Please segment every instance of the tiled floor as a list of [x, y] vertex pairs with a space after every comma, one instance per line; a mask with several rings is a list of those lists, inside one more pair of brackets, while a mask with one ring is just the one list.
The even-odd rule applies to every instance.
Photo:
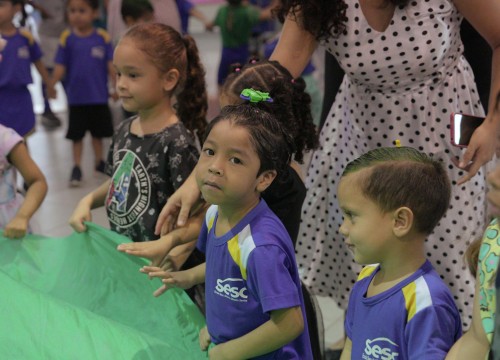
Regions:
[[[32, 156], [41, 168], [47, 178], [49, 186], [49, 192], [43, 204], [34, 217], [35, 226], [38, 226], [38, 233], [50, 236], [64, 236], [70, 234], [72, 230], [67, 223], [68, 219], [77, 203], [83, 196], [101, 184], [104, 178], [94, 174], [93, 168], [94, 162], [89, 136], [85, 140], [82, 168], [84, 180], [81, 188], [69, 188], [68, 183], [72, 162], [71, 143], [64, 138], [67, 121], [65, 98], [62, 96], [56, 100], [51, 102], [53, 108], [63, 120], [63, 126], [53, 131], [48, 131], [38, 124], [37, 132], [29, 138], [28, 145]], [[198, 23], [193, 23], [192, 32], [198, 44], [202, 61], [206, 67], [208, 91], [212, 101], [216, 103], [217, 90], [216, 81], [216, 73], [219, 60], [220, 48], [219, 36], [215, 33], [204, 33]], [[325, 333], [325, 342], [327, 346], [333, 344], [343, 337], [343, 315], [332, 300], [321, 296], [318, 300], [323, 314]], [[36, 112], [39, 113], [43, 111], [43, 105], [39, 88], [39, 79], [31, 86]], [[108, 226], [105, 211], [101, 208], [93, 211], [93, 221], [104, 226]], [[119, 121], [120, 110], [118, 104], [112, 104], [116, 117], [115, 121]], [[201, 7], [210, 17], [215, 8], [208, 6]]]

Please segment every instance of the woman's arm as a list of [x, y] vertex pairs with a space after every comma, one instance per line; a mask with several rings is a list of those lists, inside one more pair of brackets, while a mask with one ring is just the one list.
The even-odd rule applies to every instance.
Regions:
[[4, 236], [11, 238], [19, 238], [24, 236], [27, 230], [29, 221], [42, 202], [46, 195], [48, 186], [45, 177], [39, 168], [29, 154], [26, 146], [22, 141], [13, 148], [9, 154], [9, 160], [12, 164], [21, 174], [28, 187], [24, 200], [21, 206], [18, 210], [15, 216], [5, 227]]
[[301, 27], [298, 22], [289, 15], [286, 19], [284, 24], [280, 38], [277, 45], [270, 58], [270, 60], [275, 60], [289, 70], [293, 77], [299, 77], [303, 71], [310, 59], [317, 46], [317, 42], [312, 34], [302, 28]]
[[155, 229], [155, 234], [163, 234], [172, 231], [175, 226], [184, 226], [189, 216], [192, 207], [201, 202], [200, 193], [195, 176], [195, 170], [193, 170], [189, 176], [184, 182], [169, 198], [158, 217]]
[[500, 2], [496, 0], [453, 0], [458, 9], [469, 22], [485, 39], [489, 43], [493, 50], [492, 69], [492, 74], [489, 105], [488, 112], [486, 119], [480, 127], [474, 132], [469, 145], [464, 155], [459, 164], [459, 167], [468, 171], [468, 174], [459, 180], [459, 184], [466, 182], [474, 176], [482, 166], [491, 159], [496, 149], [497, 140], [500, 129], [500, 20]]
[[271, 352], [280, 348], [293, 340], [303, 332], [304, 328], [304, 322], [300, 306], [272, 311], [271, 312], [271, 319], [252, 331], [240, 337], [224, 343], [217, 345], [209, 351], [210, 358], [221, 359], [229, 359], [234, 360], [251, 358]]

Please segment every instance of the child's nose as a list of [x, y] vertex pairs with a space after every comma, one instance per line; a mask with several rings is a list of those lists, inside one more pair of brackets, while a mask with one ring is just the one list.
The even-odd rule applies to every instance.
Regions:
[[347, 225], [346, 226], [345, 221], [343, 221], [339, 229], [339, 232], [344, 236], [348, 236], [349, 233]]

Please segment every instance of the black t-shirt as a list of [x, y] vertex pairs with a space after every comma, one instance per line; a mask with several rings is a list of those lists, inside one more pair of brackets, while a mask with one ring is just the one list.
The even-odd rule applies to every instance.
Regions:
[[155, 225], [159, 214], [169, 197], [178, 189], [193, 170], [197, 162], [199, 154], [192, 136], [182, 123], [177, 123], [166, 128], [160, 132], [142, 137], [129, 133], [133, 118], [124, 121], [115, 133], [108, 155], [106, 172], [111, 178], [111, 184], [105, 201], [105, 205], [112, 230], [124, 235], [135, 241], [153, 240], [159, 238], [154, 233]]

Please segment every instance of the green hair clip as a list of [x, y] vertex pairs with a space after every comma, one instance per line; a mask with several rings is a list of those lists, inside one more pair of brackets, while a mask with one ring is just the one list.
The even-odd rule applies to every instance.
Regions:
[[250, 103], [255, 103], [263, 101], [268, 102], [273, 102], [273, 100], [269, 95], [269, 93], [247, 88], [248, 89], [244, 89], [241, 93], [239, 97], [245, 100], [250, 101]]

